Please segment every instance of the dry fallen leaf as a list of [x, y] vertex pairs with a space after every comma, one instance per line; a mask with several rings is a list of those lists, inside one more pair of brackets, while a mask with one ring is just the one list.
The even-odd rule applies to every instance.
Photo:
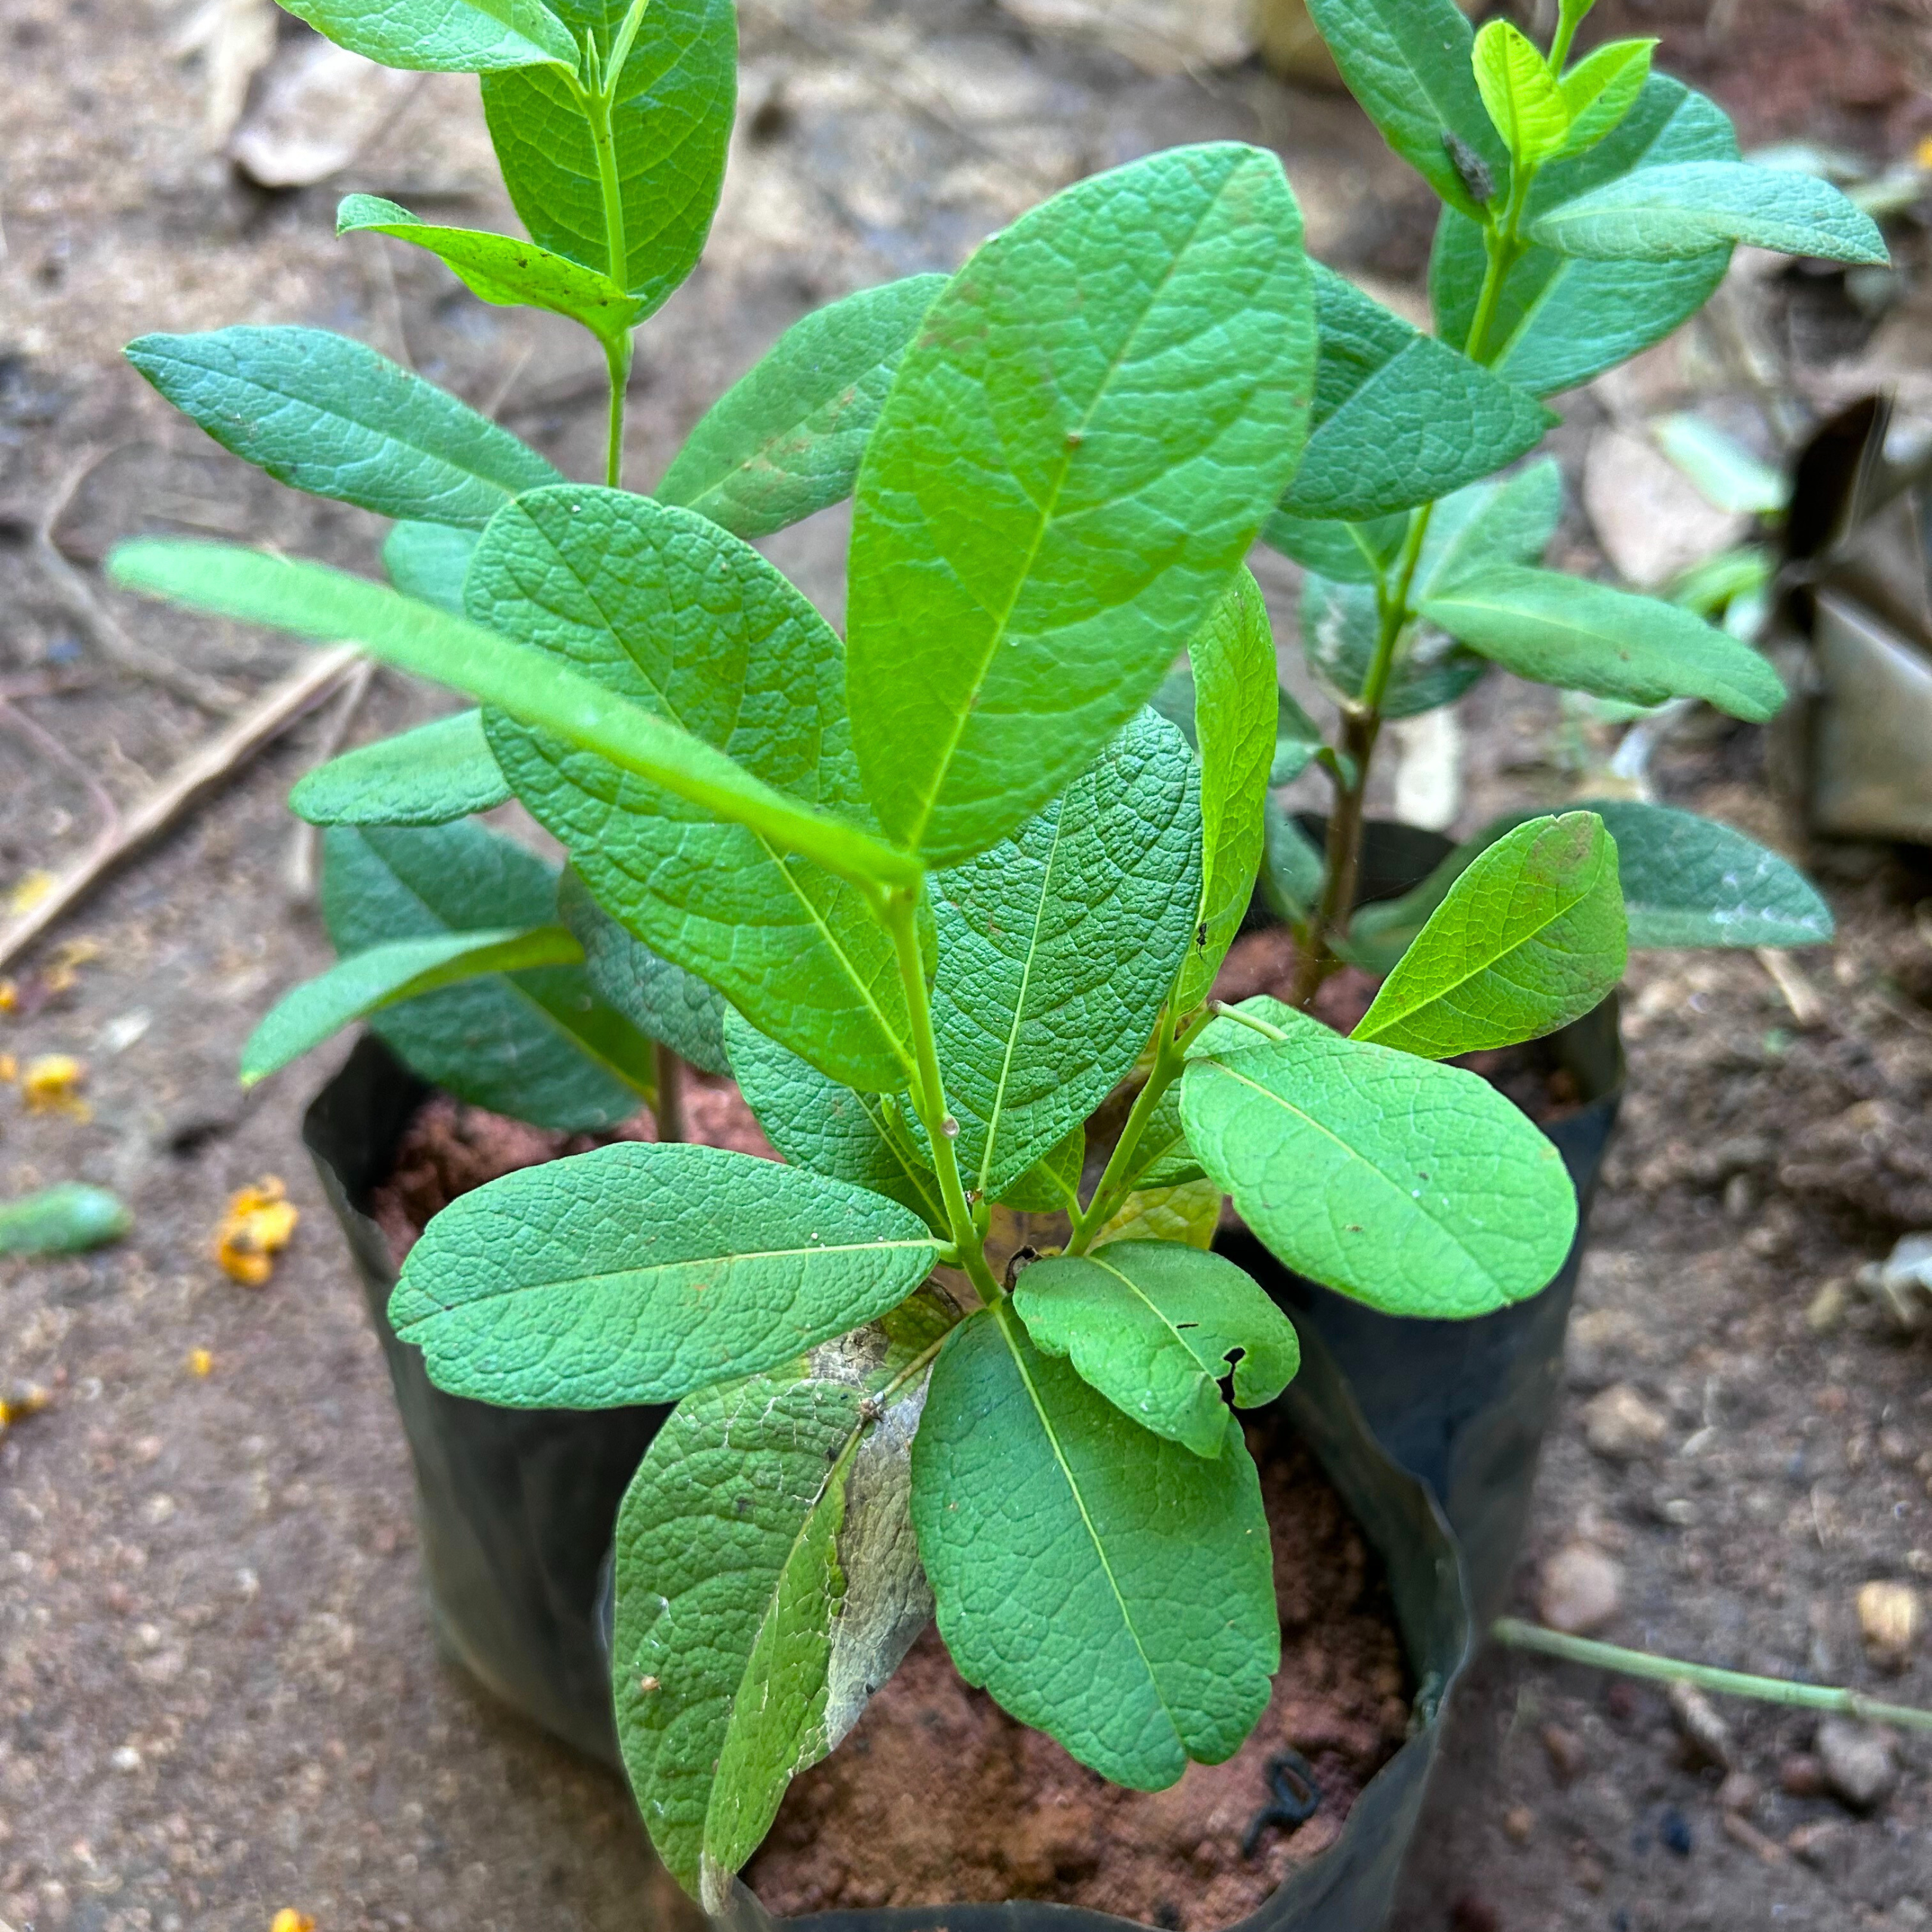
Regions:
[[83, 1121], [92, 1118], [92, 1110], [77, 1090], [87, 1078], [86, 1064], [71, 1055], [54, 1054], [38, 1056], [28, 1061], [18, 1077], [28, 1108], [30, 1112], [59, 1112]]
[[237, 1282], [253, 1287], [266, 1284], [273, 1271], [274, 1256], [286, 1246], [298, 1221], [298, 1210], [285, 1198], [285, 1186], [280, 1178], [271, 1175], [232, 1196], [215, 1235], [215, 1256], [223, 1270]]

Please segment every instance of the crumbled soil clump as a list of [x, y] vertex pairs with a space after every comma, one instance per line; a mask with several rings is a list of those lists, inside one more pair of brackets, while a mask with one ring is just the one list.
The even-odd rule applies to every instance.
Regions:
[[[592, 1134], [544, 1130], [473, 1106], [438, 1091], [425, 1100], [402, 1135], [389, 1178], [373, 1192], [370, 1208], [400, 1264], [434, 1216], [458, 1197], [509, 1173], [620, 1142], [650, 1142], [657, 1138], [652, 1117], [646, 1109], [614, 1128]], [[686, 1141], [767, 1158], [778, 1157], [732, 1081], [686, 1070], [684, 1094]]]
[[[1253, 1912], [1293, 1870], [1332, 1846], [1359, 1792], [1405, 1740], [1412, 1688], [1388, 1594], [1378, 1566], [1312, 1454], [1285, 1429], [1250, 1426], [1273, 1542], [1283, 1658], [1266, 1714], [1235, 1756], [1222, 1766], [1195, 1765], [1168, 1791], [1142, 1793], [1109, 1785], [1042, 1734], [1028, 1730], [959, 1678], [935, 1629], [927, 1630], [837, 1753], [794, 1782], [769, 1838], [746, 1875], [764, 1904], [781, 1916], [834, 1909], [1030, 1898], [1071, 1904], [1181, 1932], [1217, 1932]], [[1256, 1816], [1270, 1804], [1269, 1762], [1286, 1749], [1299, 1752], [1312, 1768], [1322, 1801], [1313, 1817], [1292, 1832], [1270, 1826], [1250, 1860], [1242, 1844]]]

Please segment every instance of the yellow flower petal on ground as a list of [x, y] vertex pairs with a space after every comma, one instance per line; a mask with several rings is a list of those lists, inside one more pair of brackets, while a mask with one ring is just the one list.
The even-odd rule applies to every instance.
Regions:
[[58, 882], [57, 874], [42, 868], [34, 868], [22, 875], [9, 892], [7, 904], [9, 915], [16, 918], [24, 916], [45, 900]]
[[188, 1365], [191, 1372], [198, 1378], [205, 1378], [211, 1373], [214, 1365], [214, 1358], [212, 1352], [205, 1348], [197, 1347], [190, 1352], [188, 1359]]
[[277, 1912], [272, 1922], [270, 1932], [315, 1932], [315, 1922], [313, 1918], [290, 1908], [284, 1908]]
[[215, 1257], [225, 1273], [243, 1286], [259, 1286], [266, 1284], [272, 1274], [274, 1256], [286, 1246], [299, 1220], [298, 1210], [286, 1199], [284, 1183], [272, 1174], [234, 1193], [215, 1234]]
[[91, 1118], [91, 1109], [76, 1091], [87, 1076], [86, 1064], [71, 1055], [54, 1054], [38, 1056], [28, 1061], [19, 1078], [29, 1112], [61, 1112], [83, 1120]]

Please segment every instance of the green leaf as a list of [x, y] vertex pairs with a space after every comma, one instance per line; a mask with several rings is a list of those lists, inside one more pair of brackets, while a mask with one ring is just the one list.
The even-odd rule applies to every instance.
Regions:
[[477, 530], [420, 521], [406, 521], [396, 524], [382, 545], [382, 561], [386, 574], [398, 591], [458, 616], [462, 614], [463, 584], [480, 533]]
[[1570, 120], [1562, 152], [1566, 155], [1579, 154], [1594, 146], [1621, 123], [1634, 105], [1649, 76], [1652, 56], [1658, 43], [1654, 39], [1634, 38], [1605, 44], [1573, 67], [1561, 80], [1561, 92]]
[[327, 972], [290, 990], [252, 1032], [242, 1052], [240, 1072], [242, 1086], [248, 1087], [316, 1047], [342, 1028], [386, 1008], [463, 982], [524, 968], [579, 964], [584, 950], [565, 928], [554, 926], [458, 933], [377, 944], [342, 960]]
[[1183, 1078], [1182, 1108], [1190, 1142], [1202, 1164], [1259, 1238], [1297, 1272], [1390, 1313], [1442, 1319], [1472, 1317], [1539, 1293], [1567, 1255], [1576, 1225], [1576, 1200], [1559, 1154], [1520, 1111], [1475, 1074], [1336, 1035], [1317, 1021], [1284, 1007], [1268, 1016], [1288, 1036], [1280, 1043], [1211, 1047], [1214, 1057], [1192, 1058]]
[[1416, 601], [1450, 590], [1469, 576], [1497, 562], [1532, 566], [1540, 561], [1556, 531], [1562, 508], [1562, 477], [1555, 460], [1546, 458], [1526, 466], [1508, 478], [1475, 484], [1437, 502], [1420, 554], [1410, 596]]
[[1891, 259], [1876, 224], [1837, 188], [1810, 174], [1728, 161], [1704, 161], [1649, 167], [1595, 188], [1542, 214], [1529, 230], [1535, 241], [1568, 256], [1610, 261], [1676, 262], [1736, 243], [1848, 263], [1884, 265]]
[[899, 363], [946, 278], [922, 274], [859, 292], [802, 318], [700, 420], [653, 494], [661, 501], [692, 508], [746, 540], [772, 534], [850, 496], [865, 448]]
[[1589, 803], [1617, 842], [1631, 946], [1646, 949], [1700, 946], [1798, 946], [1827, 944], [1834, 934], [1830, 908], [1806, 879], [1785, 860], [1729, 827], [1677, 808], [1606, 800]]
[[1084, 1168], [1085, 1125], [1082, 1122], [1026, 1171], [1004, 1187], [996, 1198], [1019, 1211], [1047, 1214], [1071, 1211], [1078, 1208], [1079, 1186]]
[[1314, 272], [1319, 355], [1308, 449], [1280, 507], [1297, 518], [1367, 520], [1434, 500], [1493, 471], [1534, 447], [1558, 419], [1534, 400], [1436, 338], [1426, 335], [1333, 272], [1316, 264]]
[[1228, 1412], [1219, 1384], [1232, 1372], [1235, 1405], [1247, 1408], [1274, 1401], [1300, 1366], [1295, 1330], [1262, 1288], [1242, 1270], [1223, 1258], [1168, 1241], [1126, 1240], [1084, 1256], [1062, 1256], [1034, 1262], [1020, 1274], [1013, 1305], [1039, 1349], [1070, 1362], [1081, 1377], [1137, 1424], [1207, 1458], [1219, 1457], [1228, 1443]]
[[1264, 857], [1258, 881], [1265, 903], [1277, 920], [1292, 925], [1305, 920], [1319, 899], [1325, 871], [1324, 857], [1297, 823], [1271, 798], [1264, 806]]
[[475, 295], [494, 306], [532, 306], [576, 320], [605, 343], [621, 342], [638, 317], [639, 301], [603, 274], [525, 240], [481, 230], [430, 225], [393, 202], [359, 193], [344, 199], [338, 213], [337, 233], [373, 231], [401, 239], [437, 256]]
[[[595, 998], [581, 966], [553, 964], [450, 986], [372, 1014], [370, 1028], [422, 1077], [470, 1102], [544, 1126], [572, 1132], [613, 1126], [634, 1115], [653, 1088], [651, 1043]], [[333, 826], [325, 836], [321, 902], [331, 940], [346, 958], [400, 940], [445, 940], [452, 935], [498, 934], [510, 921], [526, 928], [547, 927], [556, 920], [556, 872], [538, 858], [479, 826], [466, 823], [425, 828]]]
[[1190, 1760], [1216, 1763], [1233, 1755], [1265, 1708], [1280, 1649], [1268, 1535], [1256, 1472], [1233, 1417], [1226, 1417], [1221, 1454], [1208, 1460], [1141, 1428], [1061, 1363], [1036, 1349], [1008, 1307], [973, 1315], [952, 1332], [935, 1364], [913, 1455], [913, 1518], [946, 1644], [958, 1670], [1023, 1723], [1048, 1732], [1076, 1758], [1114, 1782], [1144, 1790], [1173, 1784]]
[[854, 826], [802, 805], [751, 776], [714, 748], [554, 662], [548, 655], [340, 572], [228, 545], [140, 539], [118, 546], [108, 564], [116, 580], [188, 605], [322, 639], [351, 638], [382, 661], [466, 693], [536, 728], [554, 733], [690, 802], [812, 856], [842, 876], [910, 886], [922, 877], [918, 862]]
[[1143, 711], [1053, 804], [987, 853], [931, 878], [938, 949], [932, 1016], [950, 1105], [961, 1129], [955, 1148], [965, 1185], [994, 1198], [1080, 1124], [1136, 1062], [1194, 935], [1201, 899], [1201, 815], [1194, 762], [1180, 733], [1163, 719]]
[[304, 775], [290, 792], [289, 803], [295, 814], [312, 824], [422, 826], [440, 824], [494, 808], [512, 795], [484, 737], [479, 712], [462, 712], [339, 756]]
[[849, 568], [848, 677], [854, 741], [868, 790], [889, 833], [943, 864], [968, 859], [1010, 833], [1065, 788], [1149, 697], [1183, 640], [1202, 622], [1297, 466], [1304, 434], [1313, 352], [1311, 299], [1298, 212], [1274, 155], [1226, 144], [1172, 150], [1070, 187], [982, 245], [938, 298], [900, 367], [860, 472]]
[[1508, 157], [1486, 112], [1473, 76], [1473, 31], [1454, 0], [1309, 0], [1309, 10], [1350, 91], [1374, 121], [1391, 148], [1422, 174], [1443, 200], [1473, 216], [1479, 208], [1453, 163], [1444, 136], [1453, 134], [1488, 167], [1499, 193], [1508, 190]]
[[1351, 1036], [1437, 1060], [1542, 1036], [1581, 1017], [1609, 995], [1622, 976], [1626, 956], [1625, 920], [1618, 878], [1617, 848], [1599, 817], [1580, 812], [1530, 820], [1492, 845], [1465, 871], [1390, 975]]
[[686, 1398], [655, 1440], [625, 1498], [615, 1533], [616, 1606], [611, 1660], [618, 1731], [626, 1767], [656, 1850], [681, 1884], [718, 1907], [724, 1883], [765, 1837], [790, 1779], [835, 1748], [931, 1616], [931, 1603], [908, 1522], [910, 1442], [925, 1393], [922, 1379], [898, 1394], [873, 1422], [862, 1405], [872, 1383], [844, 1347]]
[[0, 1256], [78, 1253], [119, 1240], [132, 1229], [134, 1217], [122, 1202], [108, 1190], [84, 1183], [67, 1181], [0, 1203]]
[[937, 1181], [904, 1124], [908, 1109], [899, 1096], [855, 1092], [824, 1074], [727, 1008], [722, 1029], [730, 1072], [772, 1144], [792, 1163], [883, 1195], [920, 1214], [933, 1227], [944, 1229], [947, 1217]]
[[1250, 902], [1263, 847], [1262, 808], [1274, 774], [1283, 700], [1265, 603], [1253, 577], [1244, 568], [1188, 645], [1196, 688], [1195, 739], [1199, 754], [1202, 873], [1197, 921], [1175, 987], [1176, 1010], [1185, 1012], [1205, 998]]
[[722, 1029], [726, 1007], [721, 995], [706, 982], [652, 952], [602, 909], [574, 869], [566, 868], [559, 887], [558, 915], [582, 946], [588, 978], [598, 997], [651, 1039], [661, 1042], [691, 1065], [715, 1075], [729, 1072]]
[[[653, 314], [691, 272], [701, 253], [718, 200], [735, 109], [737, 31], [733, 0], [652, 0], [616, 85], [610, 122], [622, 207], [624, 260], [612, 262], [596, 153], [589, 122], [563, 75], [542, 68], [488, 75], [482, 85], [486, 121], [512, 203], [533, 240], [543, 248], [602, 272], [638, 298], [640, 316]], [[572, 25], [608, 46], [627, 11], [631, 0], [559, 0]]]
[[[1496, 374], [1539, 397], [1579, 386], [1663, 338], [1701, 308], [1721, 280], [1730, 260], [1726, 248], [1686, 261], [1652, 264], [1592, 262], [1532, 245], [1508, 274], [1484, 354]], [[1586, 153], [1550, 162], [1540, 171], [1526, 201], [1528, 223], [1600, 184], [1653, 166], [1693, 160], [1736, 160], [1738, 149], [1729, 120], [1714, 104], [1664, 76], [1652, 74], [1622, 122]], [[1430, 286], [1440, 336], [1453, 344], [1466, 344], [1482, 285], [1486, 259], [1480, 226], [1453, 209], [1444, 212], [1431, 264]]]
[[400, 6], [395, 0], [284, 0], [286, 10], [347, 49], [387, 67], [412, 70], [482, 73], [541, 64], [574, 72], [578, 51], [567, 27], [542, 0], [405, 0]]
[[[1370, 586], [1332, 583], [1311, 572], [1304, 584], [1300, 615], [1304, 658], [1323, 685], [1340, 700], [1354, 700], [1362, 692], [1376, 647], [1381, 621], [1376, 592]], [[1402, 718], [1454, 702], [1486, 675], [1489, 666], [1482, 657], [1459, 645], [1440, 629], [1424, 626], [1413, 632], [1397, 660], [1380, 707], [1384, 718]]]
[[1364, 522], [1303, 517], [1278, 509], [1263, 524], [1261, 541], [1305, 567], [1337, 581], [1373, 584], [1397, 555], [1408, 526], [1406, 514], [1389, 515]]
[[1188, 1144], [1180, 1112], [1180, 1087], [1171, 1084], [1147, 1119], [1136, 1154], [1137, 1170], [1132, 1177], [1138, 1189], [1154, 1190], [1186, 1184], [1202, 1178], [1202, 1171]]
[[1421, 614], [1467, 646], [1524, 678], [1642, 705], [1653, 705], [1673, 697], [1699, 698], [1748, 722], [1764, 722], [1780, 710], [1786, 694], [1775, 671], [1760, 652], [1676, 606], [1558, 572], [1509, 564], [1494, 564], [1463, 574], [1451, 588], [1424, 598]]
[[509, 1174], [450, 1203], [412, 1249], [389, 1304], [389, 1318], [402, 1341], [422, 1348], [430, 1378], [447, 1392], [515, 1408], [604, 1408], [670, 1400], [726, 1378], [763, 1370], [881, 1314], [909, 1295], [930, 1270], [937, 1246], [931, 1231], [898, 1204], [807, 1170], [700, 1144], [622, 1142]]
[[[1650, 429], [1661, 450], [1713, 506], [1730, 513], [1755, 516], [1774, 515], [1784, 510], [1790, 496], [1790, 483], [1781, 471], [1761, 460], [1748, 448], [1700, 416], [1687, 411], [1674, 412], [1654, 421]], [[1682, 586], [1672, 586], [1681, 599]]]
[[[466, 580], [470, 616], [493, 629], [528, 640], [638, 714], [664, 718], [695, 742], [849, 838], [870, 841], [844, 712], [844, 657], [837, 635], [792, 584], [758, 553], [700, 515], [621, 491], [574, 487], [528, 494], [490, 525]], [[598, 902], [657, 952], [712, 984], [753, 1023], [847, 1085], [894, 1092], [907, 1084], [913, 1055], [892, 944], [859, 890], [801, 856], [802, 843], [785, 828], [730, 821], [544, 733], [492, 716], [485, 721], [493, 749], [521, 802], [560, 840]]]
[[1184, 1244], [1192, 1250], [1210, 1250], [1218, 1228], [1222, 1197], [1220, 1189], [1210, 1180], [1198, 1176], [1188, 1180], [1162, 1186], [1141, 1187], [1130, 1192], [1094, 1237], [1092, 1246], [1096, 1250], [1110, 1244], [1136, 1241]]
[[128, 346], [127, 358], [163, 395], [227, 449], [290, 486], [397, 518], [478, 528], [519, 491], [562, 481], [555, 469], [515, 437], [446, 392], [349, 338], [308, 328], [238, 326], [195, 335], [146, 334]]
[[1517, 165], [1534, 169], [1562, 149], [1570, 131], [1570, 112], [1562, 91], [1541, 52], [1513, 23], [1492, 20], [1476, 34], [1473, 49], [1473, 71], [1486, 110]]

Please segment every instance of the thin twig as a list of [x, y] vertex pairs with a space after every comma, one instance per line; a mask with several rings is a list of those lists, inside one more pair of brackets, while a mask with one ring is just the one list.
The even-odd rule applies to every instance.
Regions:
[[1782, 952], [1769, 946], [1755, 949], [1756, 959], [1780, 992], [1798, 1025], [1808, 1029], [1819, 1025], [1826, 1016], [1826, 1003], [1797, 964]]
[[[314, 762], [318, 766], [332, 760], [340, 749], [371, 684], [376, 668], [373, 661], [365, 660], [354, 668], [343, 682], [340, 699], [324, 724]], [[284, 877], [289, 902], [292, 908], [302, 908], [314, 904], [316, 892], [321, 828], [298, 819], [295, 827], [286, 860]]]
[[10, 963], [122, 862], [172, 824], [206, 794], [238, 772], [262, 748], [334, 689], [363, 659], [358, 646], [343, 644], [310, 658], [221, 732], [183, 761], [149, 796], [121, 820], [110, 842], [91, 851], [62, 874], [44, 899], [0, 936], [0, 968]]
[[56, 490], [34, 532], [34, 555], [56, 590], [70, 618], [83, 629], [94, 649], [118, 669], [166, 688], [213, 716], [228, 716], [242, 700], [235, 688], [173, 663], [132, 639], [97, 596], [86, 578], [60, 550], [52, 532], [86, 478], [122, 446], [85, 452]]
[[1882, 1702], [1848, 1689], [1808, 1684], [1680, 1661], [1558, 1632], [1513, 1618], [1502, 1618], [1491, 1626], [1491, 1636], [1504, 1645], [1630, 1676], [1669, 1683], [1688, 1683], [1702, 1689], [1778, 1704], [1831, 1712], [1872, 1722], [1932, 1731], [1932, 1711]]

